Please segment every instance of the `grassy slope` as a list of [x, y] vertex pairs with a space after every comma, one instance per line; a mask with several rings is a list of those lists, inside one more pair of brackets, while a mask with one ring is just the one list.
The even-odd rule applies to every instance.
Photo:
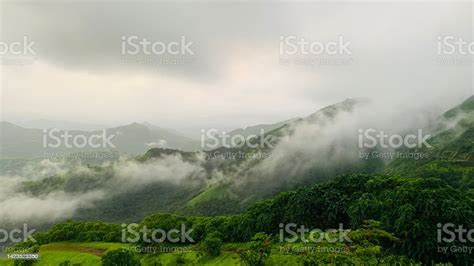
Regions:
[[228, 190], [226, 185], [222, 186], [214, 185], [215, 186], [210, 186], [210, 187], [199, 194], [186, 203], [187, 206], [192, 207], [203, 202], [209, 201], [215, 199], [230, 199], [238, 197], [232, 193], [232, 192]]
[[[109, 251], [130, 246], [128, 244], [99, 242], [87, 243], [56, 242], [40, 246], [40, 259], [33, 265], [38, 266], [45, 266], [58, 265], [65, 261], [69, 261], [71, 265], [77, 264], [86, 265], [101, 265], [101, 256]], [[4, 259], [0, 259], [0, 265], [4, 265], [7, 266], [14, 265], [13, 260]]]
[[[40, 246], [40, 259], [33, 265], [38, 266], [45, 266], [58, 265], [65, 261], [69, 261], [71, 265], [77, 264], [90, 266], [101, 265], [101, 256], [109, 251], [129, 247], [129, 244], [100, 242], [86, 243], [56, 242]], [[153, 263], [159, 263], [162, 265], [177, 265], [180, 258], [184, 260], [187, 265], [242, 265], [238, 254], [232, 251], [235, 247], [234, 243], [229, 251], [225, 251], [219, 256], [215, 258], [205, 257], [201, 256], [198, 252], [194, 251], [185, 252], [180, 255], [177, 253], [164, 253], [158, 256], [143, 255], [140, 257], [142, 265], [153, 265]], [[10, 266], [14, 264], [12, 260], [4, 259], [0, 259], [0, 265]]]
[[[77, 264], [91, 266], [101, 266], [101, 256], [108, 251], [131, 246], [126, 244], [98, 242], [90, 243], [79, 243], [57, 242], [40, 246], [40, 259], [33, 265], [38, 266], [45, 266], [58, 265], [63, 262], [69, 261], [71, 265]], [[222, 254], [217, 257], [211, 257], [204, 255], [197, 251], [197, 246], [192, 246], [187, 252], [181, 253], [163, 253], [159, 255], [140, 255], [140, 260], [142, 265], [207, 265], [211, 266], [224, 265], [244, 265], [237, 252], [238, 248], [242, 248], [246, 245], [242, 243], [224, 244]], [[303, 265], [302, 257], [302, 253], [290, 253], [283, 251], [280, 247], [274, 246], [271, 255], [264, 265]], [[14, 265], [12, 260], [0, 260], [0, 265]], [[301, 246], [301, 244], [286, 244], [286, 248], [291, 247], [295, 248]]]

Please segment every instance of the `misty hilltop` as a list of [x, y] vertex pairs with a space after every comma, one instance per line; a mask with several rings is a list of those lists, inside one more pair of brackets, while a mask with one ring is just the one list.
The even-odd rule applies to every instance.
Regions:
[[121, 153], [135, 155], [143, 153], [149, 149], [154, 147], [173, 148], [188, 151], [199, 150], [199, 141], [188, 138], [173, 130], [157, 127], [147, 123], [144, 124], [134, 123], [128, 125], [91, 131], [71, 129], [47, 128], [42, 129], [30, 128], [26, 128], [4, 121], [0, 123], [0, 139], [3, 143], [0, 155], [2, 158], [45, 157], [45, 153], [62, 152], [69, 152], [94, 151], [92, 147], [87, 146], [83, 148], [77, 147], [66, 147], [66, 143], [61, 143], [56, 147], [44, 146], [45, 139], [51, 143], [56, 144], [58, 138], [62, 140], [61, 136], [67, 132], [71, 135], [70, 143], [75, 136], [84, 136], [88, 138], [93, 135], [107, 135], [110, 139], [109, 143], [103, 147], [102, 151], [111, 150]]

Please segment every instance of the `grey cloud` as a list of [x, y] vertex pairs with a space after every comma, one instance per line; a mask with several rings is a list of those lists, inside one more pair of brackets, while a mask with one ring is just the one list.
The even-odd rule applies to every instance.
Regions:
[[[443, 109], [453, 105], [472, 94], [471, 70], [469, 66], [446, 67], [436, 64], [436, 36], [441, 35], [455, 35], [470, 41], [472, 33], [470, 2], [425, 2], [409, 3], [349, 2], [335, 3], [318, 1], [314, 2], [200, 2], [188, 1], [176, 3], [150, 1], [130, 2], [110, 2], [47, 1], [42, 3], [8, 2], [2, 5], [2, 40], [17, 40], [26, 34], [36, 41], [39, 61], [54, 65], [62, 69], [84, 75], [91, 73], [98, 76], [114, 73], [123, 76], [145, 75], [189, 82], [186, 88], [179, 87], [179, 94], [185, 96], [201, 92], [210, 94], [205, 104], [198, 98], [194, 104], [185, 103], [186, 114], [180, 104], [181, 97], [173, 96], [177, 106], [169, 106], [167, 111], [175, 116], [171, 119], [166, 118], [157, 103], [153, 114], [139, 110], [134, 114], [121, 115], [115, 120], [123, 122], [150, 120], [164, 126], [183, 128], [191, 123], [194, 131], [203, 125], [231, 128], [241, 127], [260, 122], [274, 122], [305, 114], [300, 109], [311, 111], [348, 97], [369, 97], [381, 102], [420, 104]], [[341, 35], [352, 42], [353, 63], [345, 66], [287, 67], [279, 65], [279, 38], [283, 35], [294, 35], [311, 40], [333, 40]], [[182, 65], [121, 65], [121, 39], [122, 35], [135, 35], [161, 41], [170, 41], [184, 35], [194, 42], [196, 54], [190, 63]], [[228, 75], [239, 63], [243, 69], [254, 71], [253, 66], [260, 66], [262, 80], [285, 79], [285, 89], [291, 93], [286, 104], [273, 98], [275, 89], [267, 83], [253, 81], [236, 89]], [[155, 94], [136, 91], [136, 98], [145, 101], [166, 97], [163, 86], [173, 87], [172, 83], [155, 82], [144, 85]], [[91, 114], [83, 114], [76, 110], [63, 110], [61, 118], [89, 118]], [[107, 104], [111, 111], [120, 109], [111, 96]], [[52, 84], [53, 89], [68, 89], [69, 84]], [[104, 120], [109, 120], [114, 114], [104, 110]], [[17, 117], [30, 115], [25, 111], [18, 111]], [[229, 99], [237, 91], [249, 91]], [[225, 113], [219, 113], [223, 106], [229, 106]], [[258, 106], [248, 98], [258, 99]], [[14, 115], [8, 108], [5, 115]], [[246, 77], [232, 77], [244, 81]], [[33, 106], [42, 111], [44, 106]], [[6, 80], [18, 78], [6, 76]], [[52, 115], [49, 109], [43, 113]], [[239, 109], [233, 106], [238, 101]], [[302, 106], [296, 111], [293, 106]]]

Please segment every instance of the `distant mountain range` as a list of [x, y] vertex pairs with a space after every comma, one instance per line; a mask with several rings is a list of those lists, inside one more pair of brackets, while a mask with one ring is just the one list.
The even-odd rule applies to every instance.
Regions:
[[[153, 147], [172, 148], [188, 151], [194, 151], [199, 149], [199, 142], [181, 135], [175, 131], [157, 127], [147, 123], [145, 124], [133, 123], [128, 125], [110, 128], [105, 129], [105, 136], [111, 136], [110, 142], [114, 147], [110, 145], [101, 148], [100, 150], [114, 150], [121, 153], [132, 154], [141, 154]], [[63, 143], [57, 147], [43, 147], [45, 135], [48, 142], [56, 145], [56, 141], [49, 135], [51, 128], [47, 129], [26, 128], [4, 121], [0, 123], [0, 158], [44, 157], [44, 153], [53, 152], [75, 152], [97, 150], [92, 147], [87, 146], [82, 148], [77, 146], [69, 148]], [[103, 130], [86, 131], [82, 130], [67, 130], [72, 136], [70, 141], [76, 136], [82, 135], [88, 138], [93, 135], [104, 135]], [[52, 133], [54, 137], [58, 137], [66, 132], [65, 128], [54, 128], [58, 130]]]
[[227, 134], [231, 135], [229, 136], [241, 135], [245, 137], [249, 136], [250, 135], [260, 135], [262, 132], [267, 133], [271, 131], [281, 127], [287, 124], [291, 123], [300, 118], [295, 118], [287, 120], [271, 124], [261, 124], [233, 130]]
[[[405, 158], [396, 159], [388, 164], [380, 159], [357, 159], [357, 131], [345, 135], [324, 137], [326, 129], [337, 123], [339, 115], [343, 116], [362, 109], [368, 102], [363, 99], [349, 99], [319, 110], [311, 115], [282, 124], [275, 124], [276, 128], [264, 134], [275, 136], [276, 147], [261, 147], [251, 150], [247, 147], [235, 148], [220, 148], [202, 153], [184, 151], [176, 149], [152, 148], [145, 153], [129, 160], [137, 164], [136, 170], [144, 169], [142, 175], [148, 178], [157, 170], [150, 171], [156, 165], [165, 164], [172, 168], [170, 157], [178, 157], [180, 163], [170, 172], [173, 177], [182, 166], [186, 168], [192, 166], [202, 170], [202, 178], [195, 180], [193, 175], [179, 183], [158, 179], [145, 186], [115, 194], [96, 203], [94, 208], [85, 208], [78, 211], [74, 218], [87, 219], [99, 219], [117, 222], [122, 221], [133, 221], [150, 213], [164, 211], [203, 215], [217, 215], [239, 212], [259, 200], [271, 197], [280, 192], [327, 181], [339, 175], [357, 173], [386, 173], [390, 174], [443, 176], [445, 171], [459, 173], [459, 178], [451, 181], [453, 185], [474, 187], [472, 181], [472, 172], [465, 172], [465, 166], [472, 167], [472, 158], [474, 133], [474, 96], [440, 116], [433, 126], [433, 139], [430, 143], [434, 147], [415, 151], [429, 154], [427, 158], [416, 160]], [[94, 184], [93, 189], [107, 189], [113, 167], [97, 167], [91, 168], [90, 174], [55, 176], [45, 181], [31, 182], [26, 190], [31, 190], [38, 194], [46, 194], [53, 190], [83, 189], [80, 185], [85, 178]], [[134, 123], [123, 127], [108, 129], [108, 132], [117, 134], [117, 146], [125, 150], [136, 151], [135, 144], [146, 144], [158, 130], [151, 125]], [[11, 141], [15, 133], [22, 140], [38, 133], [31, 129], [27, 130], [4, 122], [1, 126], [8, 128]], [[242, 158], [224, 159], [213, 157], [216, 152], [220, 154], [270, 153], [271, 157], [261, 158]], [[124, 180], [133, 179], [134, 173], [127, 172], [123, 175]], [[321, 140], [321, 144], [314, 145], [313, 140]], [[174, 132], [165, 132], [174, 136]]]
[[[201, 150], [201, 145], [200, 141], [187, 137], [175, 130], [156, 126], [147, 122], [139, 123], [134, 123], [118, 127], [102, 128], [98, 125], [76, 123], [65, 121], [33, 120], [19, 125], [4, 121], [0, 122], [0, 158], [23, 158], [44, 157], [45, 153], [56, 152], [71, 152], [90, 151], [94, 149], [90, 148], [68, 148], [63, 145], [57, 148], [47, 147], [43, 147], [45, 134], [45, 130], [56, 129], [57, 131], [53, 136], [59, 136], [68, 131], [72, 136], [83, 135], [88, 138], [92, 135], [97, 134], [101, 134], [104, 128], [107, 136], [115, 135], [109, 140], [115, 147], [106, 147], [100, 150], [113, 150], [120, 153], [136, 155], [141, 154], [152, 148], [161, 148], [176, 149], [184, 151], [196, 151]], [[288, 120], [272, 124], [262, 124], [234, 130], [228, 133], [231, 136], [239, 134], [246, 136], [253, 134], [259, 135], [261, 131], [268, 132], [284, 125], [293, 120]]]
[[75, 130], [90, 131], [101, 130], [109, 126], [98, 124], [87, 123], [59, 120], [35, 119], [33, 120], [21, 121], [15, 122], [14, 124], [21, 127], [28, 128], [42, 129], [55, 128], [63, 130]]
[[[293, 173], [294, 169], [301, 168], [304, 161], [309, 159], [302, 155], [303, 151], [301, 147], [296, 151], [295, 156], [302, 156], [291, 161], [291, 154], [277, 166], [278, 171], [271, 172], [272, 179], [265, 179], [265, 173], [261, 171], [266, 164], [265, 159], [249, 160], [227, 159], [217, 165], [217, 169], [225, 173], [228, 178], [204, 188], [182, 205], [180, 210], [185, 213], [216, 215], [242, 210], [250, 203], [260, 199], [270, 197], [278, 192], [285, 191], [298, 187], [325, 181], [338, 175], [356, 173], [397, 173], [406, 175], [417, 173], [418, 169], [425, 174], [431, 169], [437, 169], [432, 165], [439, 165], [441, 161], [448, 162], [449, 166], [457, 164], [473, 166], [474, 128], [474, 95], [438, 117], [430, 131], [434, 135], [430, 142], [434, 147], [428, 149], [416, 150], [412, 152], [429, 154], [428, 158], [418, 160], [402, 158], [395, 159], [387, 165], [387, 161], [377, 158], [372, 158], [368, 160], [336, 160], [340, 157], [330, 155], [336, 152], [335, 144], [328, 145], [329, 149], [324, 150], [330, 156], [318, 158], [309, 162], [313, 165], [302, 172]], [[277, 142], [293, 134], [295, 128], [302, 124], [324, 125], [329, 126], [336, 116], [345, 112], [350, 113], [370, 103], [367, 99], [348, 99], [342, 102], [326, 107], [306, 117], [293, 120], [267, 133], [275, 137]], [[206, 153], [210, 159], [217, 150], [221, 154], [231, 153], [235, 154], [250, 152], [275, 152], [271, 149], [257, 148], [250, 151], [245, 148], [221, 148]], [[164, 151], [160, 149], [152, 149], [146, 153], [152, 157], [160, 157]], [[351, 147], [345, 147], [344, 153], [351, 154]], [[343, 139], [334, 138], [334, 143], [341, 143]], [[399, 148], [400, 152], [408, 151]], [[437, 171], [434, 176], [441, 175]], [[277, 177], [282, 174], [282, 178]]]

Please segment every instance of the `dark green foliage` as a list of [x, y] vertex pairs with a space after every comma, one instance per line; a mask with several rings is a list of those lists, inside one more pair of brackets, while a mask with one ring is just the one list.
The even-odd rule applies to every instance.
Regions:
[[248, 244], [248, 248], [240, 252], [240, 256], [244, 263], [251, 266], [257, 266], [264, 265], [264, 263], [271, 254], [271, 245], [270, 241], [271, 239], [270, 235], [263, 233], [257, 233], [251, 240]]
[[[217, 246], [218, 241], [213, 233], [219, 232], [221, 242], [249, 242], [256, 246], [263, 244], [251, 236], [259, 232], [277, 236], [280, 223], [296, 223], [305, 227], [323, 229], [338, 228], [339, 223], [354, 230], [358, 228], [367, 228], [375, 236], [369, 241], [374, 247], [358, 246], [372, 258], [380, 247], [391, 251], [394, 259], [399, 255], [405, 255], [412, 259], [428, 263], [432, 261], [460, 263], [464, 264], [472, 260], [467, 253], [454, 253], [442, 254], [437, 251], [437, 223], [452, 223], [462, 225], [466, 228], [474, 228], [474, 215], [473, 192], [461, 190], [438, 178], [406, 178], [384, 175], [364, 175], [359, 174], [339, 177], [327, 183], [280, 194], [276, 197], [256, 204], [247, 211], [238, 215], [209, 217], [183, 216], [172, 214], [157, 214], [146, 217], [139, 225], [152, 229], [180, 229], [182, 225], [193, 229], [191, 236], [195, 241]], [[57, 241], [120, 241], [120, 226], [98, 222], [68, 222], [53, 227], [47, 232], [34, 235], [42, 243]], [[265, 259], [265, 253], [253, 253], [247, 250], [242, 257], [249, 263], [257, 263]], [[387, 231], [399, 239], [395, 241], [381, 230]], [[387, 254], [380, 254], [380, 258], [387, 263]], [[372, 222], [368, 225], [365, 220], [376, 220], [381, 223]], [[338, 262], [344, 262], [344, 256]]]
[[45, 178], [40, 181], [42, 182], [36, 181], [29, 181], [23, 182], [24, 186], [23, 190], [26, 192], [32, 193], [34, 195], [46, 194], [52, 191], [60, 189], [64, 186], [65, 182], [66, 182], [64, 178], [57, 176], [53, 176], [51, 177]]
[[474, 207], [464, 193], [451, 187], [441, 180], [437, 179], [405, 179], [393, 178], [376, 178], [367, 183], [369, 192], [364, 194], [352, 204], [348, 211], [353, 225], [357, 228], [365, 219], [374, 219], [380, 221], [385, 229], [393, 233], [402, 240], [395, 249], [400, 252], [418, 260], [428, 263], [432, 261], [468, 261], [466, 254], [443, 254], [437, 252], [437, 224], [452, 223], [462, 225], [468, 228], [474, 228]]
[[294, 223], [303, 224], [308, 227], [317, 228], [336, 228], [340, 223], [349, 224], [349, 219], [347, 212], [350, 203], [365, 191], [365, 183], [371, 177], [368, 175], [352, 175], [339, 178], [331, 182], [321, 185], [299, 189], [293, 192], [283, 193], [271, 200], [264, 201], [254, 205], [247, 213], [250, 220], [249, 226], [251, 226], [253, 232], [258, 232], [277, 233], [280, 223]]
[[194, 206], [190, 207], [182, 207], [180, 211], [187, 214], [192, 215], [194, 214], [210, 216], [223, 215], [236, 214], [245, 211], [245, 208], [241, 205], [239, 200], [233, 199], [222, 199], [216, 198], [218, 199], [207, 200], [209, 201], [200, 202]]
[[37, 233], [34, 236], [38, 244], [44, 244], [54, 242], [70, 241], [73, 242], [95, 242], [99, 241], [112, 242], [121, 242], [121, 226], [119, 225], [102, 222], [85, 222], [69, 221], [64, 223], [55, 225], [46, 232]]
[[471, 96], [471, 97], [465, 100], [461, 105], [457, 106], [446, 112], [445, 112], [443, 116], [446, 118], [452, 118], [456, 117], [460, 113], [464, 113], [474, 111], [474, 96]]
[[[191, 229], [194, 221], [193, 217], [188, 218], [188, 217], [178, 215], [170, 214], [156, 214], [147, 217], [139, 224], [139, 228], [145, 227], [152, 230], [159, 229], [163, 230], [166, 232], [173, 229], [180, 230], [182, 229], [186, 231]], [[142, 246], [146, 246], [152, 244], [158, 244], [156, 243], [149, 243], [145, 242], [141, 236], [139, 242]], [[186, 243], [178, 242], [181, 244], [191, 244], [195, 242], [190, 242]], [[197, 241], [191, 236], [192, 240]], [[167, 241], [167, 239], [164, 240]]]
[[103, 266], [140, 266], [140, 262], [136, 259], [135, 260], [134, 255], [132, 252], [120, 249], [119, 250], [115, 250], [107, 252], [102, 258], [102, 260]]
[[195, 162], [198, 160], [197, 157], [197, 153], [195, 152], [187, 152], [179, 150], [174, 149], [162, 148], [152, 148], [147, 151], [144, 155], [140, 156], [137, 157], [136, 160], [142, 162], [146, 161], [152, 158], [161, 158], [166, 156], [175, 155], [181, 156], [182, 159], [187, 162]]
[[[30, 245], [32, 246], [26, 248], [24, 245], [23, 247], [19, 253], [22, 254], [38, 254], [39, 252], [39, 246], [35, 244]], [[15, 266], [30, 266], [34, 265], [35, 261], [36, 260], [30, 259], [18, 259], [20, 260], [15, 260], [14, 263]]]
[[184, 254], [178, 254], [176, 257], [176, 264], [184, 264], [182, 265], [186, 264], [186, 261], [183, 255]]
[[158, 182], [150, 184], [138, 191], [133, 190], [128, 192], [122, 193], [103, 200], [96, 208], [82, 209], [76, 215], [82, 220], [96, 219], [93, 217], [99, 217], [106, 221], [117, 221], [128, 223], [139, 221], [148, 215], [159, 212], [167, 212], [175, 209], [181, 204], [183, 204], [199, 191], [199, 187], [189, 186], [181, 186], [165, 182]]
[[202, 244], [204, 249], [209, 255], [214, 256], [219, 256], [221, 252], [222, 244], [222, 237], [220, 233], [216, 232], [211, 232], [213, 233], [208, 234], [204, 240], [203, 239]]
[[[298, 176], [286, 176], [284, 172], [271, 179], [253, 179], [241, 186], [235, 187], [225, 184], [217, 189], [216, 197], [203, 197], [202, 187], [190, 187], [159, 183], [150, 185], [138, 192], [132, 191], [108, 198], [96, 209], [80, 210], [78, 218], [99, 217], [113, 221], [133, 219], [149, 229], [161, 229], [167, 231], [171, 229], [192, 228], [191, 236], [210, 256], [219, 256], [223, 243], [236, 242], [248, 242], [240, 252], [241, 259], [248, 265], [263, 265], [271, 253], [270, 237], [279, 234], [280, 224], [294, 223], [309, 228], [327, 229], [338, 228], [339, 223], [351, 228], [350, 236], [352, 243], [330, 243], [337, 247], [348, 248], [347, 252], [332, 254], [304, 254], [304, 265], [333, 264], [369, 264], [409, 264], [419, 261], [429, 265], [435, 262], [448, 262], [458, 265], [471, 265], [474, 261], [472, 254], [451, 251], [440, 253], [437, 246], [453, 247], [457, 246], [472, 247], [474, 243], [463, 243], [457, 240], [449, 243], [437, 241], [438, 224], [450, 223], [474, 229], [474, 119], [472, 115], [474, 108], [474, 96], [459, 106], [445, 113], [442, 123], [434, 130], [436, 134], [429, 142], [433, 147], [416, 150], [397, 150], [403, 152], [416, 152], [429, 154], [426, 158], [416, 160], [412, 158], [396, 159], [387, 168], [380, 159], [351, 163], [328, 160], [328, 164], [316, 165]], [[51, 227], [47, 232], [38, 233], [33, 236], [40, 244], [64, 241], [89, 242], [100, 241], [121, 242], [121, 225], [100, 222], [68, 222]], [[54, 190], [64, 190], [68, 192], [85, 191], [101, 186], [114, 174], [111, 167], [90, 167], [92, 174], [68, 174], [24, 183], [23, 191], [35, 195], [46, 194]], [[135, 159], [140, 162], [171, 155], [179, 155], [187, 162], [197, 162], [196, 153], [167, 149], [152, 149], [142, 156]], [[133, 253], [118, 250], [107, 253], [103, 258], [104, 265], [138, 265]], [[228, 160], [216, 166], [210, 160], [202, 166], [207, 172], [217, 168], [226, 175], [245, 160]], [[212, 217], [188, 216], [173, 214], [149, 214], [157, 211], [177, 211], [188, 214], [225, 215]], [[251, 150], [247, 147], [239, 148], [221, 148], [215, 151], [248, 152], [269, 151], [271, 149]], [[330, 120], [338, 113], [340, 108], [330, 107], [322, 110], [323, 115]], [[288, 125], [267, 133], [277, 138], [287, 135]], [[37, 250], [38, 246], [30, 241], [16, 246]], [[351, 110], [355, 102], [349, 101], [342, 105], [342, 110]], [[14, 265], [31, 265], [32, 261], [17, 260]], [[186, 263], [185, 258], [181, 255], [176, 257], [176, 264]], [[319, 115], [303, 118], [310, 122], [317, 122]], [[304, 185], [309, 185], [290, 192], [277, 193]], [[276, 194], [273, 198], [251, 204], [259, 199], [266, 198]], [[382, 169], [384, 174], [350, 174], [355, 173], [379, 173]], [[335, 174], [346, 174], [335, 179]], [[193, 202], [201, 195], [201, 201]], [[145, 246], [151, 243], [138, 242]], [[455, 122], [454, 126], [447, 125]]]
[[[380, 175], [351, 175], [340, 177], [326, 184], [300, 189], [294, 192], [283, 193], [271, 200], [264, 201], [255, 205], [244, 214], [233, 221], [247, 225], [234, 232], [232, 240], [248, 241], [248, 235], [260, 231], [276, 235], [280, 223], [299, 223], [311, 228], [336, 228], [337, 224], [351, 225], [355, 228], [363, 226], [364, 220], [372, 219], [382, 221], [382, 228], [394, 233], [401, 240], [391, 248], [398, 253], [405, 254], [414, 259], [428, 262], [432, 260], [462, 262], [468, 261], [469, 257], [465, 253], [444, 255], [437, 252], [436, 229], [437, 223], [449, 223], [462, 224], [469, 228], [473, 228], [473, 211], [472, 197], [439, 179], [427, 178], [414, 178], [410, 179]], [[224, 226], [222, 231], [226, 236], [229, 230]]]
[[35, 261], [33, 260], [15, 260], [14, 262], [14, 266], [33, 266]]

